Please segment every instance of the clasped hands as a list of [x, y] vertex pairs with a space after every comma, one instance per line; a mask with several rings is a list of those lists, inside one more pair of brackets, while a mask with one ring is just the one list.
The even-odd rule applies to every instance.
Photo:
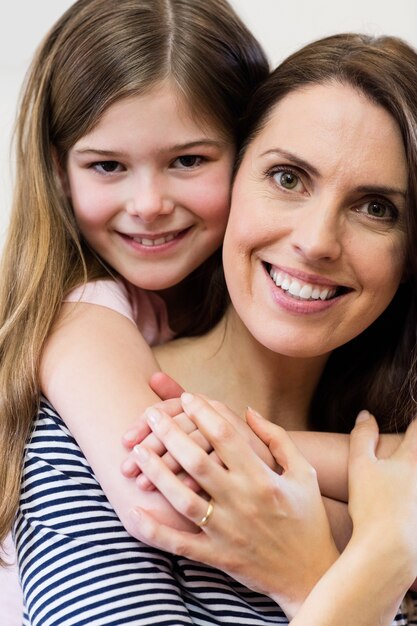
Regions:
[[[247, 411], [246, 422], [220, 403], [184, 393], [182, 397], [166, 400], [147, 410], [136, 426], [125, 435], [124, 443], [131, 451], [122, 468], [124, 475], [136, 481], [141, 489], [156, 488], [180, 514], [197, 524], [207, 516], [209, 500], [213, 506], [206, 524], [193, 532], [176, 530], [158, 522], [144, 509], [132, 510], [134, 533], [137, 538], [160, 549], [217, 567], [249, 587], [268, 595], [280, 604], [290, 618], [294, 615], [316, 583], [340, 556], [335, 545], [314, 470], [283, 429], [265, 420], [251, 410]], [[379, 460], [375, 455], [379, 431], [374, 418], [364, 411], [351, 436], [350, 469], [350, 512], [354, 522], [355, 543], [376, 547], [374, 521], [380, 532], [395, 534], [391, 543], [396, 546], [397, 554], [407, 554], [406, 562], [410, 564], [410, 585], [416, 575], [417, 549], [412, 540], [410, 522], [417, 519], [417, 431], [414, 423], [396, 452], [389, 459]], [[162, 397], [182, 392], [174, 382], [162, 375], [156, 375], [152, 382], [155, 391]], [[392, 531], [397, 519], [407, 532]], [[398, 496], [405, 481], [407, 488], [402, 499]], [[378, 533], [379, 541], [384, 542], [384, 534]], [[411, 494], [411, 502], [406, 502], [407, 494]]]

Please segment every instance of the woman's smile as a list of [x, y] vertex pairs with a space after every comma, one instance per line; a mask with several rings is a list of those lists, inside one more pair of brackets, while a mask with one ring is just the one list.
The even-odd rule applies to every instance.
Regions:
[[405, 229], [405, 200], [408, 172], [400, 131], [392, 117], [382, 108], [351, 87], [330, 82], [290, 93], [277, 104], [266, 122], [247, 149], [236, 177], [232, 198], [232, 207], [224, 245], [225, 274], [232, 301], [240, 318], [259, 342], [273, 351], [289, 356], [310, 357], [326, 354], [359, 334], [383, 312], [396, 293], [404, 272]]

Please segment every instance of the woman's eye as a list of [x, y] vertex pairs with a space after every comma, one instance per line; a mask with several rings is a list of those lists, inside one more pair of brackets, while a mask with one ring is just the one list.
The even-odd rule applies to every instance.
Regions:
[[373, 200], [359, 207], [359, 212], [364, 213], [374, 218], [389, 220], [393, 220], [397, 217], [398, 213], [397, 209], [390, 203], [386, 201], [378, 200]]
[[184, 155], [177, 158], [173, 163], [173, 167], [177, 168], [182, 169], [194, 168], [200, 165], [203, 159], [199, 156], [195, 155]]
[[101, 174], [109, 174], [117, 172], [122, 171], [122, 167], [120, 163], [116, 161], [102, 161], [100, 162], [96, 162], [91, 165], [94, 170]]
[[281, 187], [288, 190], [302, 190], [302, 183], [300, 177], [294, 172], [290, 170], [282, 170], [273, 172], [273, 177], [276, 183]]

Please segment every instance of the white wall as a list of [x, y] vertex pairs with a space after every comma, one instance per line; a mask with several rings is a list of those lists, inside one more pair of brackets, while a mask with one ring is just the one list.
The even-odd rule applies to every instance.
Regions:
[[[276, 64], [288, 54], [309, 41], [328, 34], [344, 31], [361, 31], [373, 34], [385, 33], [401, 36], [417, 47], [417, 0], [352, 0], [345, 2], [334, 0], [229, 0], [265, 47], [272, 64]], [[9, 152], [11, 132], [20, 86], [34, 50], [48, 28], [62, 12], [72, 4], [73, 0], [15, 0], [2, 11], [0, 23], [0, 83], [1, 87], [0, 108], [0, 245], [6, 228], [11, 192], [11, 166]]]

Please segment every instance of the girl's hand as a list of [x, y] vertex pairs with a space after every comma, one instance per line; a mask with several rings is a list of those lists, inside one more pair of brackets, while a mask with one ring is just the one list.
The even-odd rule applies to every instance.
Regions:
[[248, 421], [255, 434], [269, 447], [275, 466], [282, 468], [279, 475], [258, 457], [246, 439], [219, 411], [203, 398], [184, 394], [181, 399], [184, 410], [215, 450], [223, 465], [216, 464], [206, 452], [181, 431], [169, 416], [153, 408], [147, 412], [148, 420], [153, 431], [188, 474], [203, 488], [205, 497], [192, 491], [172, 473], [155, 453], [142, 444], [135, 448], [138, 465], [177, 511], [196, 524], [196, 533], [177, 531], [157, 523], [146, 511], [135, 509], [132, 513], [132, 527], [136, 537], [151, 545], [219, 568], [246, 585], [273, 597], [291, 616], [317, 581], [338, 556], [331, 534], [314, 471], [302, 456], [284, 430], [249, 412]]
[[[220, 462], [207, 439], [200, 433], [194, 422], [182, 411], [182, 407], [179, 397], [171, 397], [175, 394], [181, 395], [183, 389], [171, 378], [162, 372], [158, 372], [150, 378], [150, 385], [163, 401], [154, 406], [171, 416], [182, 429], [186, 433], [207, 452], [211, 452], [214, 460]], [[144, 413], [139, 419], [137, 425], [126, 432], [122, 441], [129, 450], [139, 443], [143, 443], [146, 447], [151, 449], [157, 454], [162, 457], [168, 468], [175, 473], [179, 473], [182, 469], [179, 464], [169, 452], [167, 452], [163, 444], [150, 430]], [[207, 399], [218, 411], [243, 434], [260, 457], [271, 467], [275, 467], [275, 462], [268, 449], [241, 417], [237, 415], [222, 403]], [[136, 481], [140, 489], [149, 490], [154, 488], [151, 482], [141, 471], [137, 463], [136, 455], [130, 454], [121, 467], [122, 474], [128, 478], [138, 477]], [[200, 488], [192, 479], [186, 478], [187, 484], [196, 491]]]

